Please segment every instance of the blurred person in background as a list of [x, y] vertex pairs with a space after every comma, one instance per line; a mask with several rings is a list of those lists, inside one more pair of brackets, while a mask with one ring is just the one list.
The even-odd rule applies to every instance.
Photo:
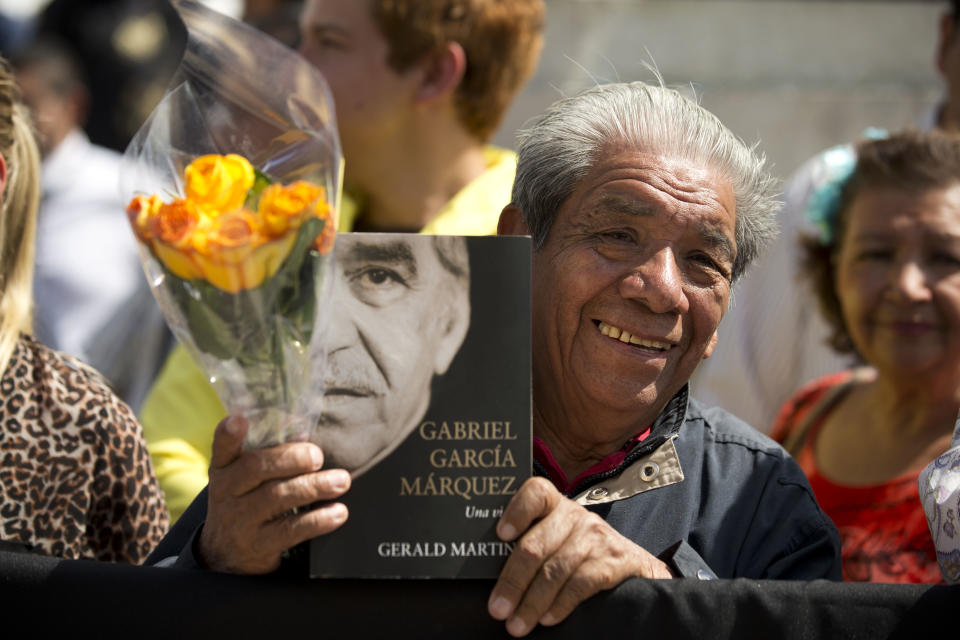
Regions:
[[[508, 106], [534, 69], [542, 46], [543, 0], [307, 0], [300, 18], [301, 53], [325, 75], [335, 102], [337, 122], [345, 160], [345, 196], [338, 219], [339, 231], [400, 231], [447, 235], [488, 235], [496, 232], [500, 211], [509, 201], [516, 168], [516, 154], [487, 144]], [[183, 348], [177, 346], [170, 355], [140, 414], [159, 478], [173, 519], [177, 518], [207, 483], [214, 426], [226, 414], [211, 386]]]
[[140, 428], [131, 410], [117, 398], [95, 370], [70, 357], [50, 349], [30, 337], [34, 248], [39, 194], [39, 158], [26, 107], [22, 104], [8, 64], [0, 58], [0, 192], [3, 204], [0, 219], [0, 332], [0, 478], [0, 549], [26, 550], [53, 556], [141, 563], [167, 530], [168, 518]]
[[[846, 369], [856, 363], [850, 355], [837, 353], [829, 345], [830, 327], [816, 311], [816, 296], [800, 273], [802, 259], [799, 238], [813, 230], [804, 222], [804, 211], [812, 194], [829, 181], [832, 165], [852, 162], [853, 146], [846, 144], [830, 149], [808, 160], [789, 179], [784, 190], [784, 204], [778, 216], [782, 233], [736, 289], [718, 347], [713, 355], [696, 373], [693, 384], [702, 401], [727, 409], [763, 431], [769, 431], [779, 407], [802, 384], [828, 373]], [[923, 130], [939, 128], [949, 131], [960, 130], [960, 0], [952, 0], [948, 11], [941, 16], [934, 63], [945, 83], [943, 100], [916, 124]], [[873, 136], [876, 130], [866, 129], [865, 136]]]
[[31, 19], [18, 16], [9, 15], [0, 9], [0, 55], [8, 58], [32, 38], [33, 22]]
[[830, 374], [803, 387], [780, 409], [773, 435], [795, 456], [808, 477], [820, 505], [835, 522], [843, 539], [843, 567], [845, 580], [884, 582], [940, 582], [940, 573], [916, 486], [922, 467], [948, 448], [960, 404], [960, 137], [939, 132], [908, 132], [859, 144], [847, 172], [838, 170], [834, 183], [822, 186], [809, 213], [818, 233], [804, 239], [804, 273], [814, 286], [825, 321], [832, 328], [831, 345], [838, 353], [851, 355], [865, 366]]
[[52, 0], [36, 18], [36, 38], [57, 40], [70, 50], [86, 78], [89, 89], [88, 117], [84, 127], [87, 134], [95, 144], [122, 151], [159, 101], [180, 60], [186, 40], [185, 30], [173, 6], [166, 0]]
[[300, 42], [299, 23], [299, 17], [305, 0], [245, 0], [243, 11], [243, 21], [272, 36], [289, 47], [296, 48]]
[[52, 41], [35, 41], [13, 60], [25, 104], [33, 110], [42, 158], [42, 196], [37, 227], [36, 270], [34, 285], [36, 337], [43, 343], [84, 360], [107, 377], [119, 395], [133, 407], [138, 407], [161, 365], [172, 338], [161, 317], [142, 272], [134, 238], [129, 230], [119, 189], [120, 153], [92, 144], [82, 129], [89, 109], [89, 96], [81, 70], [67, 50]]

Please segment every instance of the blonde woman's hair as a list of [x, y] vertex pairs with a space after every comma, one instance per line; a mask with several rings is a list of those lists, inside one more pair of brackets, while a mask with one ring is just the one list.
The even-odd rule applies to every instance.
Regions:
[[0, 372], [5, 370], [21, 333], [29, 333], [32, 329], [32, 290], [34, 270], [36, 223], [39, 193], [40, 158], [28, 112], [23, 104], [9, 64], [0, 57], [0, 153], [6, 162], [7, 172], [6, 188], [0, 196], [2, 203], [0, 207]]

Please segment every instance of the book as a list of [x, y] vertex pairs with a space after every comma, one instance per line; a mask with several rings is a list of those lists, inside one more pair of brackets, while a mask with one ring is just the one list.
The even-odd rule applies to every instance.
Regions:
[[358, 233], [338, 235], [336, 290], [329, 339], [328, 372], [320, 443], [330, 464], [351, 470], [354, 483], [342, 499], [351, 515], [338, 530], [309, 542], [311, 577], [440, 578], [496, 578], [513, 546], [498, 539], [494, 526], [512, 496], [531, 472], [530, 238], [520, 237], [457, 237]]

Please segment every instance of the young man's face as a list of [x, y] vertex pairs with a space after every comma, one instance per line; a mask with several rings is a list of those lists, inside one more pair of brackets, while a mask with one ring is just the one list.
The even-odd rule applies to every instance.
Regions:
[[38, 144], [43, 156], [49, 155], [67, 135], [70, 131], [81, 124], [81, 108], [79, 95], [58, 95], [44, 78], [42, 69], [28, 67], [17, 72], [17, 81], [21, 89], [24, 103], [29, 107], [33, 115], [38, 134]]
[[[468, 283], [455, 277], [441, 264], [434, 238], [410, 235], [411, 241], [398, 234], [351, 234], [338, 238], [335, 270], [334, 315], [328, 339], [328, 357], [320, 441], [329, 465], [362, 471], [395, 447], [421, 420], [429, 404], [432, 377], [445, 372], [465, 338], [470, 312]], [[466, 244], [459, 245], [465, 262]]]
[[369, 158], [391, 147], [406, 130], [409, 115], [413, 108], [420, 75], [416, 66], [405, 73], [397, 73], [387, 62], [390, 47], [372, 19], [369, 0], [308, 0], [301, 15], [301, 54], [322, 72], [333, 94], [340, 137], [346, 163], [345, 179], [348, 185], [363, 188], [366, 182], [377, 178], [369, 167]]

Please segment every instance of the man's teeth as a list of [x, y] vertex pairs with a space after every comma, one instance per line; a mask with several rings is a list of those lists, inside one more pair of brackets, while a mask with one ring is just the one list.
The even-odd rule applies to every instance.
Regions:
[[619, 328], [607, 324], [601, 321], [598, 326], [602, 334], [611, 338], [618, 339], [622, 342], [663, 351], [670, 348], [669, 344], [651, 340], [642, 339], [632, 335], [628, 332]]

